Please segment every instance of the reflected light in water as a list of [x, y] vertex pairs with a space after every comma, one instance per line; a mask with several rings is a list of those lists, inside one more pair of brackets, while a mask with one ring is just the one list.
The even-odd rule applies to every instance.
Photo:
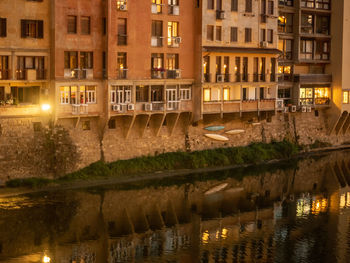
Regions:
[[209, 238], [209, 232], [207, 229], [202, 235], [202, 243], [204, 244], [208, 244]]
[[226, 239], [227, 237], [228, 230], [225, 228], [222, 229], [221, 237], [222, 239]]
[[317, 199], [312, 202], [312, 211], [311, 211], [313, 215], [317, 215], [321, 212], [325, 212], [327, 208], [328, 202], [326, 198], [321, 198], [323, 199]]
[[45, 255], [43, 258], [42, 262], [47, 263], [49, 263], [51, 260], [51, 258]]

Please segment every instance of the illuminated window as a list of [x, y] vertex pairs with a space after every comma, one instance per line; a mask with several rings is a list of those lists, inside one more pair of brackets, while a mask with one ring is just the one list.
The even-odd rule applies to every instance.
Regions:
[[161, 14], [162, 12], [162, 4], [163, 6], [162, 0], [152, 0], [152, 4], [151, 11], [153, 14]]
[[176, 39], [179, 35], [178, 29], [179, 27], [179, 23], [177, 22], [168, 22], [167, 35], [168, 33], [168, 46], [177, 46], [176, 43], [177, 45]]
[[315, 88], [314, 93], [315, 91], [315, 104], [318, 105], [325, 105], [329, 104], [330, 96], [330, 88], [326, 87], [318, 87], [320, 88]]
[[230, 99], [230, 89], [228, 88], [224, 88], [223, 91], [224, 99], [223, 97], [224, 101], [229, 101]]
[[349, 91], [343, 91], [343, 102], [344, 104], [348, 104], [349, 102]]
[[117, 9], [121, 11], [127, 10], [127, 0], [117, 0]]
[[300, 88], [300, 104], [303, 105], [308, 105], [313, 104], [313, 88]]
[[63, 86], [65, 87], [60, 87], [60, 103], [63, 104], [69, 104], [70, 100], [69, 99], [69, 93], [70, 87], [68, 86]]
[[70, 89], [70, 103], [73, 104], [78, 104], [77, 101], [77, 86], [71, 86]]
[[120, 104], [131, 103], [131, 86], [112, 86], [111, 91], [111, 103], [116, 104]]
[[204, 101], [208, 102], [209, 101], [211, 100], [210, 89], [206, 88], [205, 90], [204, 88]]

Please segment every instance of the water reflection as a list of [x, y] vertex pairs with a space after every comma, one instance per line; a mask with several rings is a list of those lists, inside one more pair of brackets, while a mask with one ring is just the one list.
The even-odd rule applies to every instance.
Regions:
[[315, 262], [346, 262], [350, 256], [350, 190], [348, 182], [350, 177], [350, 159], [349, 152], [336, 152], [315, 158], [306, 158], [290, 166], [269, 166], [256, 169], [236, 170], [195, 175], [181, 178], [72, 191], [45, 193], [0, 199], [0, 262], [52, 262], [69, 263], [116, 262]]

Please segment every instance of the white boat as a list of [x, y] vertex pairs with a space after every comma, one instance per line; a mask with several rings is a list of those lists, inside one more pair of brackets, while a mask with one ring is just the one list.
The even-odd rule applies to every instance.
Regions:
[[215, 134], [205, 134], [206, 137], [219, 141], [227, 141], [230, 140], [226, 137], [221, 135]]
[[205, 195], [209, 195], [220, 191], [227, 187], [228, 183], [224, 183], [222, 184], [221, 184], [212, 188], [204, 193]]
[[242, 129], [234, 129], [227, 131], [224, 133], [232, 135], [237, 134], [243, 133], [246, 131]]
[[251, 124], [253, 125], [251, 126], [257, 126], [262, 124], [260, 122], [256, 122]]

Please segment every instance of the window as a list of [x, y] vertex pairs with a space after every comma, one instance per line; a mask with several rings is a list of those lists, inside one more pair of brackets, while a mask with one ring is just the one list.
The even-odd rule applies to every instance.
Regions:
[[191, 86], [189, 85], [181, 85], [180, 90], [180, 100], [191, 100]]
[[154, 102], [159, 102], [163, 101], [163, 91], [164, 87], [161, 85], [154, 85], [152, 86], [151, 87], [151, 101]]
[[21, 20], [21, 37], [24, 38], [43, 38], [43, 21], [39, 20]]
[[261, 41], [266, 41], [266, 29], [261, 29]]
[[314, 16], [310, 14], [302, 14], [301, 17], [301, 33], [308, 34], [313, 34], [314, 32]]
[[168, 36], [168, 46], [174, 46], [175, 42], [175, 38], [179, 36], [179, 22], [168, 22], [168, 26], [167, 30]]
[[315, 89], [314, 87], [315, 100], [315, 104], [318, 105], [328, 105], [330, 101], [330, 88], [328, 87], [316, 87]]
[[164, 54], [160, 53], [155, 53], [151, 54], [151, 67], [152, 73], [151, 77], [154, 78], [164, 78], [164, 71], [165, 73], [164, 64]]
[[320, 60], [329, 60], [330, 58], [330, 42], [327, 40], [317, 40], [316, 42], [316, 46], [315, 59]]
[[7, 22], [6, 18], [0, 18], [0, 37], [6, 37], [7, 35]]
[[273, 15], [274, 13], [274, 1], [268, 1], [268, 15]]
[[93, 52], [80, 52], [80, 68], [83, 69], [92, 69], [93, 67]]
[[[226, 75], [228, 75], [230, 71], [230, 60], [228, 56], [225, 56], [224, 59], [224, 66], [223, 64], [224, 69], [223, 73]], [[225, 81], [228, 82], [228, 78], [227, 80], [225, 75]]]
[[125, 52], [118, 52], [117, 61], [117, 67], [118, 75], [118, 79], [126, 79], [127, 77], [127, 53]]
[[125, 18], [118, 18], [118, 28], [117, 26], [118, 32], [118, 45], [127, 45], [127, 19]]
[[245, 42], [247, 43], [252, 41], [252, 29], [250, 28], [245, 28]]
[[111, 93], [111, 103], [118, 104], [130, 103], [131, 101], [131, 86], [112, 86]]
[[293, 4], [294, 0], [279, 0], [279, 5], [286, 6], [293, 6], [294, 2]]
[[311, 40], [301, 40], [300, 43], [300, 59], [313, 59], [313, 41]]
[[330, 33], [330, 17], [328, 16], [317, 16], [316, 19], [316, 33], [319, 34], [329, 35]]
[[12, 97], [16, 102], [21, 103], [35, 104], [39, 104], [40, 94], [40, 87], [36, 86], [32, 86], [28, 87], [27, 86], [25, 87], [11, 87], [11, 93]]
[[177, 54], [167, 54], [167, 70], [175, 70], [179, 69], [179, 55]]
[[216, 0], [216, 9], [217, 11], [221, 11], [222, 9], [222, 0]]
[[283, 51], [282, 52], [282, 57], [280, 58], [288, 60], [292, 60], [293, 56], [293, 40], [287, 39], [280, 39], [278, 45], [279, 50]]
[[89, 35], [90, 33], [90, 29], [91, 31], [90, 27], [91, 23], [90, 22], [90, 17], [88, 16], [83, 16], [80, 18], [81, 26], [81, 34], [84, 35]]
[[231, 11], [238, 11], [238, 0], [231, 0]]
[[217, 41], [221, 41], [222, 39], [222, 27], [220, 26], [216, 26], [216, 39]]
[[78, 87], [76, 86], [71, 86], [70, 89], [70, 104], [76, 105], [74, 104], [79, 104], [78, 97]]
[[268, 43], [273, 43], [273, 30], [272, 29], [268, 29], [267, 32], [267, 39]]
[[[10, 75], [9, 68], [9, 56], [0, 56], [0, 80], [4, 80], [9, 79]], [[1, 99], [0, 97], [0, 100], [4, 100], [5, 99]]]
[[252, 0], [245, 0], [245, 12], [250, 13], [252, 12]]
[[243, 57], [243, 69], [242, 67], [243, 73], [242, 80], [245, 82], [249, 81], [248, 80], [248, 57]]
[[287, 13], [281, 13], [278, 18], [278, 31], [281, 33], [293, 33], [293, 14]]
[[96, 86], [86, 86], [86, 102], [87, 104], [96, 103]]
[[151, 46], [158, 47], [162, 46], [163, 27], [163, 23], [162, 21], [154, 20], [152, 22], [152, 33], [151, 42]]
[[343, 91], [343, 103], [345, 104], [349, 104], [349, 91]]
[[207, 0], [207, 9], [214, 9], [214, 0]]
[[63, 86], [65, 87], [60, 87], [60, 103], [63, 104], [69, 104], [70, 102], [70, 87], [68, 86]]
[[212, 25], [207, 25], [207, 40], [213, 41], [214, 39], [214, 26]]
[[152, 5], [151, 10], [152, 8], [151, 12], [155, 14], [161, 14], [162, 12], [162, 0], [152, 0]]
[[141, 85], [140, 86], [136, 86], [136, 102], [148, 102], [149, 100], [149, 96], [148, 92], [149, 90], [149, 86], [145, 86]]
[[78, 52], [76, 51], [65, 51], [64, 54], [64, 68], [67, 69], [77, 69], [78, 67]]
[[300, 88], [300, 104], [303, 105], [308, 105], [313, 104], [313, 88]]
[[70, 34], [76, 34], [77, 32], [77, 16], [68, 16], [67, 19], [67, 33]]
[[318, 9], [322, 9], [329, 10], [330, 8], [330, 0], [316, 0], [316, 8]]
[[222, 59], [221, 58], [223, 57], [219, 56], [216, 56], [216, 74], [219, 75], [221, 74], [221, 63]]
[[90, 121], [82, 121], [82, 129], [85, 130], [90, 130], [91, 129], [90, 125]]
[[290, 96], [291, 92], [291, 89], [289, 88], [280, 88], [279, 86], [278, 91], [278, 98], [283, 98], [288, 99], [292, 96]]
[[204, 96], [204, 101], [207, 102], [211, 101], [211, 93], [209, 88], [204, 88], [203, 92], [204, 90], [204, 94], [203, 98]]
[[123, 11], [127, 10], [127, 0], [117, 0], [117, 10]]
[[230, 41], [233, 42], [237, 42], [238, 40], [237, 31], [237, 27], [231, 27]]
[[230, 99], [230, 88], [226, 87], [223, 89], [223, 100], [225, 101], [229, 101]]

